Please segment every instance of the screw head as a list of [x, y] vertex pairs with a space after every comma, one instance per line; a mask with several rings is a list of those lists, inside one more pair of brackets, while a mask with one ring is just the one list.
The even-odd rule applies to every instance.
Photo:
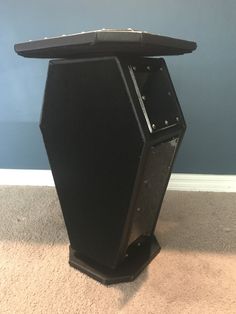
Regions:
[[137, 210], [137, 212], [140, 212], [141, 210], [142, 209], [138, 207]]
[[139, 242], [138, 241], [137, 246], [141, 246], [141, 243]]
[[168, 125], [169, 124], [168, 120], [165, 120], [165, 125]]
[[179, 121], [179, 117], [176, 117], [176, 121]]
[[142, 98], [144, 100], [146, 100], [146, 96], [143, 95]]
[[156, 130], [154, 129], [156, 129], [156, 125], [154, 124], [152, 124], [152, 129]]
[[160, 67], [160, 71], [163, 71], [163, 69], [164, 68]]
[[152, 67], [148, 66], [145, 68], [149, 71], [152, 69], [150, 68]]
[[169, 96], [171, 96], [171, 92], [169, 90], [168, 95]]

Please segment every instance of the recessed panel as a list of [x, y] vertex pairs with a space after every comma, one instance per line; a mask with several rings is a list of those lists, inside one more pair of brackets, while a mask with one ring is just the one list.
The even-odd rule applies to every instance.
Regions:
[[167, 69], [165, 65], [160, 63], [160, 65], [151, 65], [134, 67], [130, 67], [131, 75], [135, 85], [136, 91], [138, 95], [141, 106], [146, 119], [150, 132], [154, 132], [156, 131], [174, 126], [180, 121], [181, 117], [181, 113], [179, 109], [178, 101], [176, 95], [169, 77]]

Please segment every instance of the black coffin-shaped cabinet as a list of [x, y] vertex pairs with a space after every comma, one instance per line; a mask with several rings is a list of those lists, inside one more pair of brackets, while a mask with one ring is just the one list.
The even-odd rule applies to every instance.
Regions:
[[149, 57], [156, 55], [169, 55], [189, 53], [196, 49], [196, 43], [128, 29], [130, 30], [103, 30], [23, 43], [15, 45], [16, 52], [22, 56], [40, 58], [66, 58], [50, 61], [40, 125], [70, 241], [70, 249], [69, 264], [105, 284], [133, 280], [155, 256], [160, 251], [160, 247], [154, 235], [154, 231], [176, 154], [185, 130], [185, 122], [164, 59]]
[[[40, 125], [62, 209], [71, 245], [70, 261], [72, 265], [86, 271], [86, 266], [80, 262], [93, 266], [95, 270], [89, 271], [91, 275], [107, 283], [133, 279], [160, 249], [153, 234], [154, 229], [168, 181], [175, 154], [184, 131], [185, 124], [164, 60], [143, 58], [131, 60], [109, 57], [105, 58], [50, 61], [41, 121]], [[138, 258], [142, 249], [145, 250], [139, 263]]]

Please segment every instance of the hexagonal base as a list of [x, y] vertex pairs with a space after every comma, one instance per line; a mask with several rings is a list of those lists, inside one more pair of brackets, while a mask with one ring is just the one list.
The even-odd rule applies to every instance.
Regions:
[[69, 264], [75, 268], [106, 285], [118, 283], [123, 282], [133, 281], [150, 262], [160, 251], [160, 247], [154, 235], [152, 235], [143, 242], [140, 246], [136, 245], [131, 247], [128, 251], [128, 255], [125, 259], [117, 268], [113, 269], [100, 265], [93, 261], [81, 257], [74, 249], [70, 247]]

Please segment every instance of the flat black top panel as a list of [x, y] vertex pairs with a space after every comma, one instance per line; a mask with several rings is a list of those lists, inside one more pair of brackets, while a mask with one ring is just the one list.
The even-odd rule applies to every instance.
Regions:
[[178, 55], [186, 53], [190, 53], [198, 47], [195, 42], [188, 41], [164, 36], [156, 35], [145, 32], [129, 29], [121, 30], [104, 29], [100, 30], [69, 35], [63, 35], [58, 37], [48, 38], [16, 44], [14, 48], [17, 53], [25, 57], [38, 58], [69, 58], [95, 56], [123, 55], [150, 56]]

